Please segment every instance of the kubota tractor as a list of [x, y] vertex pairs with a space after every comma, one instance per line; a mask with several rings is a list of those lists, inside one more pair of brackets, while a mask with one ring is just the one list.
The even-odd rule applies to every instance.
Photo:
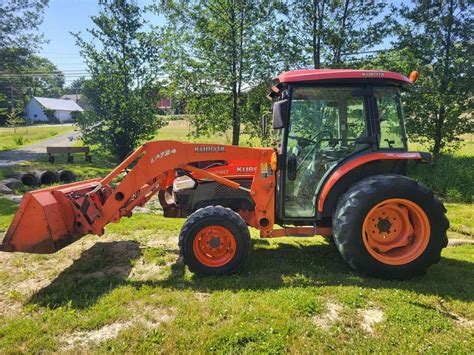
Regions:
[[393, 72], [366, 70], [297, 70], [279, 75], [269, 97], [273, 100], [273, 126], [278, 138], [278, 148], [252, 148], [213, 144], [196, 144], [171, 141], [155, 141], [144, 144], [104, 178], [98, 178], [26, 193], [1, 245], [0, 250], [51, 254], [87, 234], [102, 235], [106, 225], [132, 213], [134, 207], [145, 204], [157, 192], [166, 217], [188, 217], [180, 232], [179, 245], [184, 261], [192, 272], [209, 275], [233, 273], [241, 267], [250, 252], [251, 244], [248, 226], [259, 229], [262, 238], [322, 235], [333, 239], [343, 258], [355, 269], [376, 277], [405, 279], [425, 272], [430, 265], [439, 261], [441, 251], [447, 244], [446, 232], [449, 225], [443, 205], [428, 188], [406, 176], [408, 159], [426, 164], [430, 158], [428, 153], [408, 152], [400, 97], [400, 93], [416, 80], [417, 73], [413, 72], [409, 78]]

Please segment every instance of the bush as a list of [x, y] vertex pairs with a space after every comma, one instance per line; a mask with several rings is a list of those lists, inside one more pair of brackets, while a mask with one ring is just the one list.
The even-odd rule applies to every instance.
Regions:
[[409, 169], [409, 175], [413, 178], [425, 184], [431, 188], [441, 197], [451, 202], [461, 202], [470, 203], [474, 202], [474, 184], [473, 180], [474, 172], [474, 156], [441, 155], [435, 165], [426, 165], [410, 162]]
[[52, 124], [56, 124], [60, 123], [59, 119], [55, 116], [55, 112], [54, 110], [46, 109], [45, 108], [44, 112], [47, 117], [48, 121], [48, 123]]
[[14, 141], [17, 146], [20, 146], [24, 144], [24, 136], [20, 135], [18, 136], [14, 136]]

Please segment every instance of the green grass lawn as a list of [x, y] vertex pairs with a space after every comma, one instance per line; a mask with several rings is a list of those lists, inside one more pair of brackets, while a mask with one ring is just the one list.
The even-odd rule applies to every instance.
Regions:
[[73, 130], [76, 127], [70, 126], [59, 126], [52, 125], [48, 126], [34, 126], [20, 127], [16, 128], [16, 134], [13, 128], [8, 128], [0, 127], [0, 151], [14, 149], [34, 143], [59, 134]]
[[[0, 353], [73, 351], [90, 352], [220, 352], [356, 352], [431, 352], [472, 353], [474, 349], [474, 282], [474, 246], [449, 247], [444, 250], [441, 262], [430, 269], [427, 275], [403, 282], [377, 280], [365, 277], [351, 270], [342, 260], [334, 246], [319, 238], [284, 238], [276, 240], [261, 240], [253, 235], [251, 255], [240, 274], [228, 277], [196, 277], [187, 270], [178, 256], [177, 237], [183, 219], [165, 219], [158, 215], [136, 214], [107, 227], [106, 234], [101, 238], [89, 236], [53, 255], [2, 254], [0, 261]], [[2, 228], [7, 224], [4, 216], [0, 221]]]

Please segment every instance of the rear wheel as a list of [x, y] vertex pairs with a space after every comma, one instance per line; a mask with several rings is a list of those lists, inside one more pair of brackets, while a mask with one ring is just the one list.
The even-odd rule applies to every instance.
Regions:
[[375, 277], [405, 279], [425, 273], [428, 267], [440, 260], [441, 251], [447, 244], [446, 230], [450, 226], [445, 214], [446, 210], [443, 205], [426, 186], [406, 177], [398, 175], [379, 175], [364, 179], [351, 187], [339, 200], [333, 220], [335, 242], [343, 258], [354, 268]]
[[250, 251], [250, 234], [247, 226], [241, 217], [236, 213], [230, 209], [219, 206], [209, 206], [198, 210], [189, 217], [181, 230], [179, 243], [181, 255], [183, 256], [184, 262], [192, 272], [205, 275], [223, 275], [231, 274], [237, 271], [245, 261]]

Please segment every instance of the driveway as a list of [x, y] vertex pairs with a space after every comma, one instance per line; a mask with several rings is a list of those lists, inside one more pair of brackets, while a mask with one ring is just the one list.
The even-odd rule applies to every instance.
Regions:
[[18, 149], [0, 152], [0, 168], [10, 166], [21, 163], [21, 162], [35, 160], [43, 156], [46, 156], [46, 146], [72, 146], [77, 139], [80, 133], [76, 130], [60, 134], [44, 140]]

